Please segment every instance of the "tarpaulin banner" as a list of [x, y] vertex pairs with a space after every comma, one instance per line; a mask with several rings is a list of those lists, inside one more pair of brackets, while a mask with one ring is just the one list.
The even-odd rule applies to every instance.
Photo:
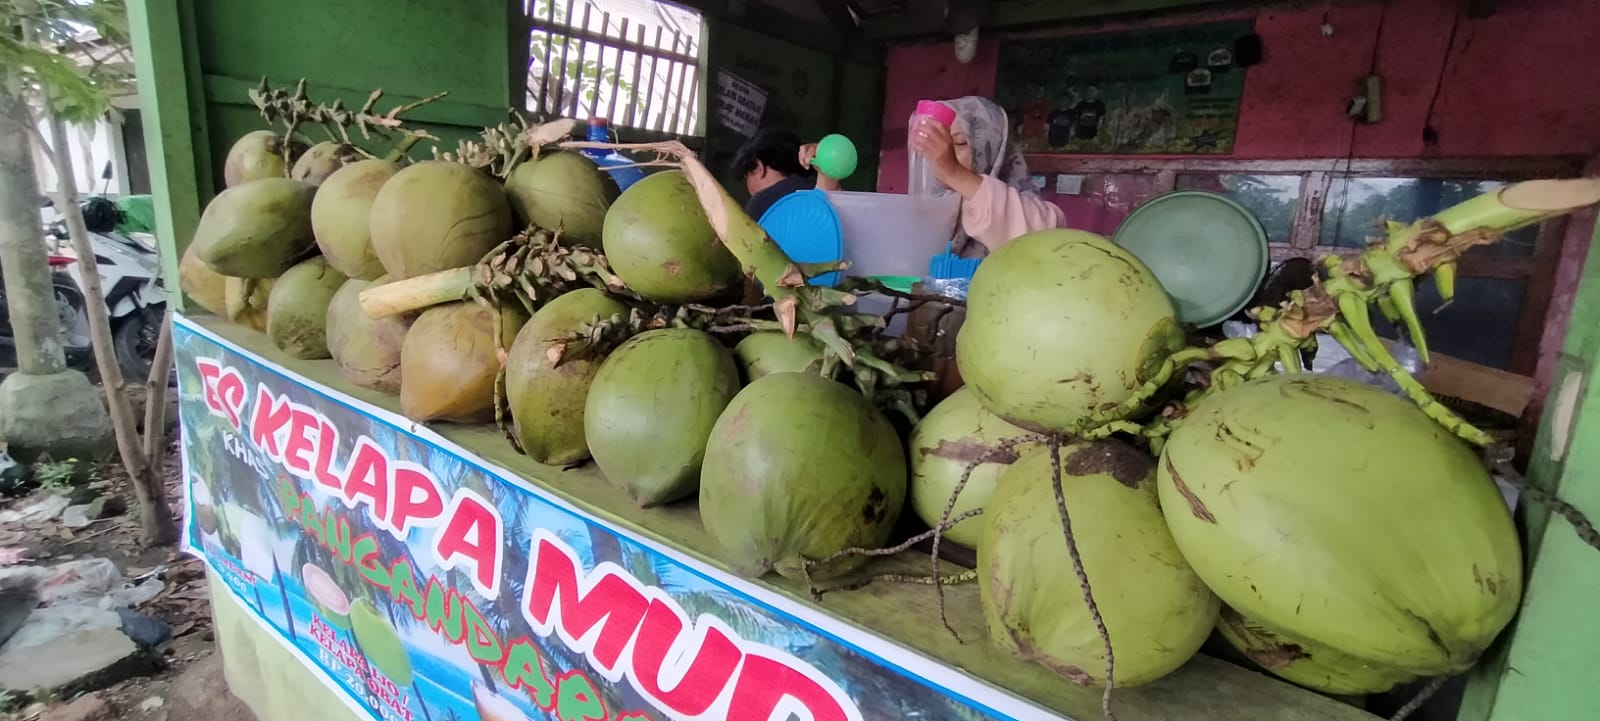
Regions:
[[[1021, 699], [671, 548], [626, 532], [481, 459], [418, 424], [310, 381], [236, 346], [191, 320], [179, 317], [174, 328], [189, 509], [186, 543], [245, 606], [344, 693], [346, 704], [377, 720], [614, 721], [729, 719], [735, 721], [901, 721], [911, 719], [1047, 719], [1055, 716]], [[332, 718], [332, 710], [307, 709], [306, 719]]]

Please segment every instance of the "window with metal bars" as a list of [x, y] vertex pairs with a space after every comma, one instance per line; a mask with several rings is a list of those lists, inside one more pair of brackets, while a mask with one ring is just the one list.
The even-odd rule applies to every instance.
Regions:
[[606, 118], [611, 126], [677, 136], [694, 136], [703, 134], [698, 102], [703, 25], [698, 12], [657, 0], [528, 0], [524, 7], [529, 30], [528, 110], [551, 117]]

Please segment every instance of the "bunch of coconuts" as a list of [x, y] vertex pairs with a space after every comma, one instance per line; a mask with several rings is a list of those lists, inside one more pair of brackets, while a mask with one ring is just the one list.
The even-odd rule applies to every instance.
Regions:
[[[185, 290], [199, 299], [213, 283], [230, 296], [208, 308], [265, 331], [280, 350], [299, 359], [332, 358], [350, 383], [399, 397], [402, 413], [416, 421], [485, 422], [495, 419], [497, 374], [504, 372], [505, 406], [517, 445], [534, 460], [555, 466], [593, 461], [606, 477], [646, 507], [698, 499], [706, 526], [726, 551], [725, 560], [754, 577], [773, 570], [799, 577], [803, 563], [843, 549], [883, 545], [904, 506], [907, 478], [904, 443], [892, 424], [860, 391], [824, 375], [822, 344], [802, 331], [791, 338], [775, 331], [724, 337], [686, 327], [649, 329], [616, 346], [590, 352], [572, 340], [597, 320], [625, 315], [635, 304], [726, 306], [740, 300], [748, 268], [719, 238], [689, 177], [682, 171], [654, 172], [621, 194], [608, 175], [576, 151], [544, 154], [510, 169], [503, 181], [465, 164], [438, 160], [407, 164], [340, 153], [318, 154], [337, 167], [319, 174], [295, 173], [275, 135], [257, 132], [238, 141], [228, 166], [247, 168], [207, 208], [185, 265]], [[541, 300], [531, 317], [518, 307], [462, 300], [375, 319], [362, 310], [361, 293], [377, 287], [476, 264], [522, 227], [559, 229], [560, 243], [603, 251], [626, 292], [584, 288]], [[810, 571], [823, 579], [859, 565], [858, 558]]]
[[[948, 541], [976, 548], [981, 596], [992, 642], [1043, 664], [1074, 683], [1134, 686], [1160, 678], [1183, 665], [1213, 634], [1266, 671], [1315, 690], [1340, 694], [1377, 693], [1420, 677], [1458, 673], [1471, 665], [1511, 618], [1520, 598], [1521, 554], [1508, 510], [1481, 462], [1466, 445], [1408, 401], [1351, 381], [1310, 374], [1272, 375], [1212, 394], [1186, 410], [1156, 457], [1122, 439], [1076, 440], [1108, 409], [1119, 408], [1183, 342], [1171, 302], [1151, 272], [1138, 259], [1099, 235], [1056, 229], [1023, 236], [986, 258], [973, 279], [956, 352], [967, 386], [936, 406], [914, 430], [911, 442], [911, 508]], [[974, 508], [982, 514], [953, 525], [949, 521]]]

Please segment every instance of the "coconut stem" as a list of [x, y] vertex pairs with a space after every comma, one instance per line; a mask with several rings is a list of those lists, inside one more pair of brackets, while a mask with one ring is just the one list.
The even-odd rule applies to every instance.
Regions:
[[1600, 551], [1600, 532], [1583, 512], [1557, 496], [1552, 492], [1532, 484], [1509, 463], [1512, 454], [1508, 448], [1495, 447], [1488, 450], [1486, 459], [1491, 469], [1519, 491], [1523, 495], [1545, 506], [1568, 522], [1580, 540]]
[[1431, 680], [1411, 699], [1390, 717], [1390, 721], [1404, 721], [1418, 710], [1448, 682], [1449, 676], [1441, 676]]
[[[936, 579], [940, 577], [941, 558], [939, 553], [944, 531], [960, 522], [961, 518], [952, 520], [951, 515], [960, 496], [976, 468], [1012, 451], [1018, 445], [1046, 440], [1046, 435], [1035, 433], [1031, 433], [1002, 440], [966, 465], [960, 478], [951, 491], [939, 522], [933, 529], [931, 555], [932, 577]], [[935, 587], [941, 624], [956, 638], [960, 637], [950, 624], [947, 616], [942, 585], [936, 582]]]
[[359, 299], [361, 306], [370, 318], [377, 319], [469, 298], [475, 286], [474, 268], [464, 267], [432, 273], [373, 287], [361, 292]]
[[1070, 516], [1064, 499], [1060, 454], [1061, 437], [1053, 436], [1047, 440], [1052, 465], [1052, 485], [1063, 534], [1084, 601], [1103, 644], [1106, 657], [1104, 688], [1102, 696], [1102, 710], [1107, 721], [1117, 721], [1112, 706], [1115, 666], [1113, 648], [1106, 625], [1096, 603], [1072, 529]]
[[[895, 546], [885, 548], [873, 549], [855, 547], [842, 549], [819, 561], [804, 560], [801, 565], [802, 573], [815, 600], [820, 600], [823, 594], [844, 590], [852, 590], [862, 587], [875, 580], [903, 580], [907, 578], [916, 578], [918, 584], [932, 581], [921, 577], [900, 576], [889, 574], [870, 577], [864, 581], [848, 583], [844, 585], [819, 589], [810, 580], [810, 570], [813, 566], [826, 564], [847, 556], [866, 556], [873, 557], [894, 555], [905, 552], [917, 544], [932, 538], [939, 529], [933, 529], [914, 536]], [[968, 511], [942, 525], [948, 527], [981, 515], [984, 510], [980, 508]]]

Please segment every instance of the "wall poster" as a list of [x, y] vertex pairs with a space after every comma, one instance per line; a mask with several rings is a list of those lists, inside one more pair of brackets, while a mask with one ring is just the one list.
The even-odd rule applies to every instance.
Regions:
[[745, 137], [752, 137], [760, 126], [769, 94], [761, 87], [725, 70], [718, 70], [717, 75], [717, 87], [718, 119], [722, 125]]
[[1253, 21], [1247, 20], [1113, 33], [1008, 41], [1002, 49], [998, 68], [997, 99], [1011, 117], [1014, 133], [1025, 153], [1080, 154], [1227, 154], [1232, 150], [1246, 72], [1239, 64], [1235, 42], [1253, 33]]

